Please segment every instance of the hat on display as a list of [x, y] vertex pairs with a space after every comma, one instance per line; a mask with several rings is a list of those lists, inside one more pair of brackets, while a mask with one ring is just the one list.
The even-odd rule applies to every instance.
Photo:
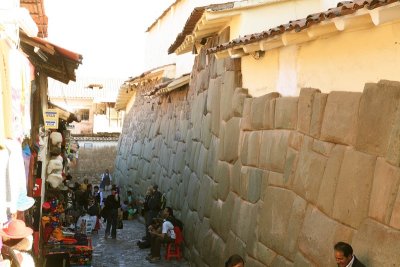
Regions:
[[30, 208], [34, 205], [35, 201], [32, 197], [28, 197], [26, 194], [22, 193], [20, 193], [17, 202], [17, 210], [20, 211], [24, 211]]
[[46, 209], [47, 210], [51, 208], [51, 206], [49, 202], [44, 202], [42, 205], [43, 209]]
[[10, 221], [10, 222], [6, 228], [0, 229], [0, 235], [4, 237], [7, 237], [13, 239], [17, 239], [24, 238], [30, 235], [32, 235], [33, 231], [31, 228], [27, 227], [24, 221], [16, 219], [15, 219]]
[[56, 145], [61, 144], [62, 140], [62, 136], [61, 133], [57, 132], [52, 132], [50, 135], [50, 137], [52, 145]]
[[55, 172], [59, 172], [63, 169], [63, 165], [62, 158], [56, 157], [58, 158], [52, 159], [50, 160], [47, 167], [47, 173], [49, 174]]
[[63, 179], [61, 174], [51, 173], [47, 178], [47, 183], [48, 181], [53, 188], [56, 188], [62, 183]]

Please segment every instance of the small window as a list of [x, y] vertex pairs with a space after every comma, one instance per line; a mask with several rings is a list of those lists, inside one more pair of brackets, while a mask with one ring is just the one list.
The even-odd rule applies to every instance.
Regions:
[[82, 121], [88, 121], [89, 119], [89, 113], [90, 115], [89, 109], [81, 109], [83, 110], [79, 110], [78, 114], [80, 115]]

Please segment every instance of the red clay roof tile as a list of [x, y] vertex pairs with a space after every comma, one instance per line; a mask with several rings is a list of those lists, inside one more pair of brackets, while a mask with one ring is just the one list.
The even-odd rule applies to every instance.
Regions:
[[326, 11], [309, 15], [305, 18], [297, 20], [291, 21], [287, 24], [281, 25], [259, 33], [250, 34], [230, 41], [224, 44], [218, 45], [207, 50], [208, 54], [214, 53], [228, 49], [238, 45], [244, 45], [252, 43], [279, 35], [289, 31], [295, 30], [295, 32], [299, 32], [314, 25], [326, 20], [347, 15], [352, 14], [359, 10], [359, 9], [366, 8], [370, 10], [396, 2], [400, 2], [400, 0], [357, 0], [353, 1], [347, 1], [339, 2], [335, 8], [331, 8]]

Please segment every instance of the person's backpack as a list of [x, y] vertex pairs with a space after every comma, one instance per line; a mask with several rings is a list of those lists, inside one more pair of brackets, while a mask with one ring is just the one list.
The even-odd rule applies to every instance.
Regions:
[[104, 186], [109, 186], [111, 184], [111, 180], [109, 174], [105, 174], [103, 178], [103, 182]]
[[161, 202], [160, 209], [163, 210], [165, 209], [167, 202], [167, 200], [165, 194], [162, 194], [161, 198]]

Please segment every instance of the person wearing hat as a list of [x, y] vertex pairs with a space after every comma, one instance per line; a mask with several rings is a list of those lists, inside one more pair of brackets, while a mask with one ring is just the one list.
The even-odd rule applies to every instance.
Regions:
[[24, 221], [16, 219], [12, 219], [8, 224], [6, 228], [0, 229], [0, 235], [3, 241], [2, 252], [7, 255], [9, 259], [13, 261], [17, 261], [20, 267], [31, 267], [35, 266], [34, 261], [30, 254], [21, 251], [27, 251], [31, 250], [33, 241], [33, 236], [32, 238], [33, 230], [26, 226]]
[[121, 205], [120, 204], [120, 198], [118, 193], [116, 192], [118, 191], [116, 186], [113, 186], [111, 190], [111, 195], [108, 196], [105, 201], [105, 208], [107, 211], [107, 224], [105, 232], [105, 239], [106, 237], [107, 239], [110, 234], [110, 229], [111, 231], [111, 236], [114, 240], [116, 237], [116, 233], [119, 209]]

